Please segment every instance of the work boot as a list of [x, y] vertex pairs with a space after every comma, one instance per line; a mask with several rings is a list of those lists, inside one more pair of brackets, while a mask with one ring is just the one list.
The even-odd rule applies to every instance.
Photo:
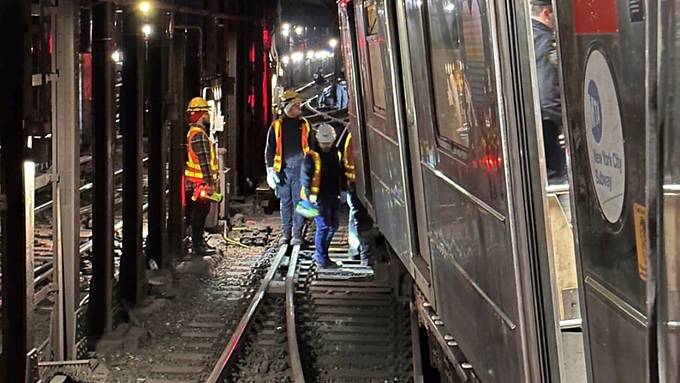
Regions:
[[208, 255], [205, 249], [200, 246], [192, 246], [191, 251], [191, 255], [195, 257], [202, 257]]
[[302, 245], [302, 240], [300, 238], [296, 237], [295, 238], [294, 237], [290, 243], [293, 246], [298, 246]]
[[279, 245], [281, 246], [289, 244], [291, 240], [289, 236], [283, 236], [279, 241]]
[[329, 258], [323, 262], [317, 262], [317, 268], [321, 270], [336, 270], [342, 268], [342, 262], [336, 261], [334, 261]]
[[216, 250], [213, 248], [208, 246], [204, 243], [199, 246], [199, 247], [204, 254], [208, 255], [212, 255], [216, 253]]
[[348, 252], [348, 258], [353, 261], [359, 261], [360, 259], [360, 255], [358, 250], [354, 249], [350, 249]]

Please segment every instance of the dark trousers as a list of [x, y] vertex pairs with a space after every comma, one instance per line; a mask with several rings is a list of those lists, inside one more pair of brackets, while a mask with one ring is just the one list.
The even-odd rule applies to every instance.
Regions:
[[339, 203], [336, 197], [336, 201], [322, 202], [320, 205], [320, 215], [315, 218], [316, 223], [315, 244], [315, 261], [320, 265], [326, 265], [330, 260], [328, 253], [331, 242], [339, 226]]
[[295, 212], [295, 208], [300, 200], [300, 192], [301, 188], [300, 179], [300, 166], [287, 167], [279, 173], [280, 182], [277, 186], [277, 195], [280, 200], [280, 210], [283, 233], [284, 237], [290, 238], [292, 230], [293, 238], [301, 238], [301, 230], [304, 218]]
[[211, 206], [209, 201], [205, 200], [193, 201], [191, 198], [194, 192], [189, 190], [186, 194], [186, 217], [191, 227], [191, 231], [192, 247], [195, 248], [203, 244], [203, 235], [205, 227], [206, 219], [210, 211]]
[[359, 210], [363, 208], [355, 191], [344, 193], [345, 197], [341, 200], [345, 200], [348, 206], [349, 210], [348, 230], [349, 254], [353, 256], [355, 255], [359, 255], [362, 261], [369, 262], [369, 258], [370, 248], [366, 239], [362, 231], [366, 231], [367, 221], [368, 220], [367, 215], [364, 211], [360, 212]]
[[560, 126], [548, 120], [543, 120], [543, 135], [547, 174], [549, 179], [563, 177], [566, 173], [566, 155], [559, 142]]

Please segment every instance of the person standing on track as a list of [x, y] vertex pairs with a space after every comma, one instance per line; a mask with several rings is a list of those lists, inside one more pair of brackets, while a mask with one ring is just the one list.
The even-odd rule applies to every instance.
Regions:
[[554, 31], [555, 27], [555, 17], [550, 0], [531, 0], [532, 24], [540, 100], [543, 131], [543, 136], [546, 164], [549, 183], [566, 183], [566, 157], [564, 149], [560, 145], [559, 139], [562, 123], [562, 117], [561, 98], [558, 71], [558, 58]]
[[323, 123], [317, 126], [316, 139], [319, 150], [311, 150], [306, 153], [302, 168], [300, 197], [319, 207], [319, 214], [316, 218], [315, 251], [314, 257], [318, 267], [322, 269], [334, 269], [342, 265], [330, 259], [328, 251], [333, 237], [339, 226], [339, 218], [340, 196], [343, 188], [344, 174], [342, 167], [342, 155], [335, 145], [336, 135], [335, 129], [331, 125]]
[[187, 161], [185, 169], [185, 181], [187, 216], [191, 227], [192, 253], [196, 255], [207, 255], [209, 251], [203, 237], [206, 219], [210, 211], [211, 206], [209, 201], [205, 199], [192, 199], [195, 190], [200, 187], [205, 188], [207, 194], [213, 194], [219, 169], [214, 144], [209, 136], [210, 122], [210, 108], [206, 100], [200, 96], [190, 100], [187, 111], [190, 128], [187, 137]]
[[371, 229], [370, 218], [361, 204], [355, 191], [355, 168], [352, 153], [352, 137], [348, 124], [341, 133], [337, 141], [336, 146], [341, 154], [341, 160], [344, 171], [344, 177], [347, 189], [340, 198], [347, 203], [349, 210], [348, 232], [349, 252], [349, 256], [354, 260], [361, 260], [362, 266], [371, 266], [371, 261], [369, 257], [369, 247], [365, 238], [360, 234]]
[[302, 117], [301, 99], [297, 92], [290, 90], [283, 93], [282, 104], [284, 113], [283, 117], [274, 121], [269, 128], [265, 153], [265, 160], [267, 172], [267, 183], [275, 192], [280, 201], [280, 210], [283, 233], [281, 241], [282, 244], [300, 245], [303, 217], [295, 212], [295, 208], [300, 198], [300, 169], [304, 156], [310, 149], [311, 127], [308, 121]]

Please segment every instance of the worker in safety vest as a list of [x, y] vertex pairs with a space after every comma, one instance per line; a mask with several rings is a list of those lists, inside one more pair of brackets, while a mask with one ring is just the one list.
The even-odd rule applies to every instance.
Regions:
[[336, 135], [335, 129], [331, 125], [323, 123], [317, 127], [316, 138], [319, 150], [311, 150], [307, 152], [302, 168], [301, 179], [302, 187], [300, 193], [301, 199], [305, 200], [318, 207], [319, 214], [316, 218], [315, 251], [314, 257], [318, 267], [322, 269], [333, 269], [342, 266], [329, 258], [328, 251], [333, 237], [339, 226], [339, 217], [340, 197], [345, 185], [345, 176], [342, 163], [342, 154], [335, 145]]
[[349, 252], [350, 258], [354, 260], [361, 260], [362, 266], [371, 266], [371, 261], [369, 257], [370, 252], [368, 243], [362, 234], [368, 231], [372, 228], [372, 220], [359, 200], [355, 190], [355, 169], [352, 152], [352, 136], [348, 125], [345, 126], [336, 142], [336, 146], [341, 154], [341, 159], [344, 171], [344, 178], [347, 186], [346, 191], [340, 198], [347, 203], [349, 210], [348, 232]]
[[283, 117], [272, 122], [268, 132], [265, 154], [265, 160], [267, 171], [267, 182], [270, 187], [275, 190], [277, 196], [280, 200], [280, 211], [283, 231], [281, 243], [297, 245], [301, 244], [301, 231], [304, 218], [295, 212], [295, 207], [299, 201], [300, 189], [300, 170], [304, 155], [309, 149], [312, 136], [310, 123], [302, 117], [301, 99], [297, 92], [289, 90], [284, 93], [282, 99]]
[[203, 238], [206, 219], [211, 207], [210, 201], [205, 198], [196, 198], [194, 193], [197, 189], [204, 190], [207, 195], [214, 193], [218, 172], [218, 164], [216, 155], [215, 146], [209, 136], [210, 115], [209, 114], [210, 108], [206, 100], [201, 97], [191, 99], [187, 110], [190, 127], [187, 137], [187, 161], [185, 169], [185, 180], [187, 215], [191, 228], [192, 252], [196, 255], [206, 255], [209, 251]]

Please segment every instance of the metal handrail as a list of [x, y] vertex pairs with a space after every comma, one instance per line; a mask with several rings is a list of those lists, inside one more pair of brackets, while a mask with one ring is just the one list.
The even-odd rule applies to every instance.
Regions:
[[285, 294], [287, 337], [289, 356], [289, 360], [293, 382], [298, 383], [305, 383], [304, 372], [302, 367], [297, 338], [296, 326], [294, 297], [295, 285], [295, 276], [297, 268], [300, 246], [296, 245], [293, 249], [291, 255], [285, 283]]
[[280, 248], [267, 273], [263, 279], [249, 306], [219, 358], [211, 373], [207, 378], [206, 383], [215, 383], [222, 382], [230, 364], [234, 362], [232, 358], [241, 342], [246, 331], [250, 325], [260, 304], [264, 298], [270, 283], [273, 279], [283, 259], [288, 254], [288, 245], [282, 245]]

